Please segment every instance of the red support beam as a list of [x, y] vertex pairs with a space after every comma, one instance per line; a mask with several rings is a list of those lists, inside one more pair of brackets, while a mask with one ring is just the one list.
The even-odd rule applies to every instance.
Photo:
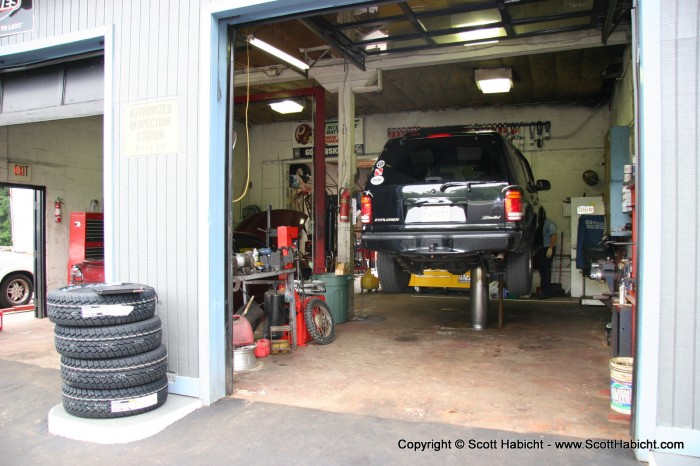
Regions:
[[321, 87], [315, 87], [314, 92], [315, 115], [314, 126], [314, 143], [313, 162], [314, 172], [313, 176], [314, 190], [313, 194], [314, 206], [314, 228], [313, 237], [314, 241], [313, 266], [313, 272], [317, 274], [325, 272], [326, 218], [325, 186], [326, 178], [325, 153], [325, 90]]

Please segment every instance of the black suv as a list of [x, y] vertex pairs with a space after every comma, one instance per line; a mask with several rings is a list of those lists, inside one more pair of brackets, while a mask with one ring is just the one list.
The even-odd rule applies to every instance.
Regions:
[[388, 292], [402, 292], [407, 290], [411, 273], [420, 274], [425, 269], [444, 269], [460, 275], [476, 266], [484, 266], [489, 273], [505, 271], [508, 291], [518, 295], [525, 295], [531, 292], [533, 243], [537, 222], [538, 191], [551, 188], [548, 180], [534, 180], [528, 161], [506, 138], [494, 131], [470, 131], [464, 128], [449, 128], [422, 130], [388, 141], [370, 173], [361, 202], [362, 240], [364, 248], [378, 251], [377, 268], [383, 289]]

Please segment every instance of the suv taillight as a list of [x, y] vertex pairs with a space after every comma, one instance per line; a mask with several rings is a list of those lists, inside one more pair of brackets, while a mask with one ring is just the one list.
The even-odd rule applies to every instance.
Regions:
[[506, 191], [505, 198], [505, 215], [506, 221], [514, 222], [515, 221], [519, 221], [523, 219], [524, 215], [523, 211], [522, 194], [519, 190], [511, 190]]
[[372, 201], [370, 195], [363, 195], [361, 198], [361, 224], [372, 224]]

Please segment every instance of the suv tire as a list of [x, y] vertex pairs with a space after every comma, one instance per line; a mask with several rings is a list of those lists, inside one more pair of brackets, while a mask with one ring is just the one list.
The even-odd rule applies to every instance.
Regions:
[[78, 417], [87, 418], [116, 418], [139, 414], [154, 410], [166, 402], [168, 395], [168, 380], [166, 375], [160, 379], [140, 386], [117, 389], [98, 390], [72, 387], [64, 383], [62, 389], [63, 407], [68, 413]]
[[394, 257], [387, 253], [382, 252], [378, 252], [377, 259], [377, 267], [378, 277], [384, 291], [388, 293], [404, 293], [410, 291], [408, 286], [410, 279], [410, 274], [402, 269], [396, 261]]
[[508, 292], [518, 296], [527, 295], [531, 293], [533, 271], [532, 264], [531, 247], [529, 245], [520, 253], [510, 253], [506, 259], [506, 274], [507, 288]]
[[[90, 327], [116, 325], [142, 321], [153, 317], [156, 308], [157, 296], [155, 291], [152, 287], [139, 285], [144, 290], [139, 293], [123, 293], [108, 295], [101, 295], [95, 290], [106, 285], [101, 284], [89, 284], [85, 285], [74, 285], [50, 291], [47, 296], [47, 306], [49, 321], [59, 325], [81, 327]], [[115, 309], [127, 309], [132, 306], [131, 312], [125, 313], [115, 312]], [[98, 311], [102, 305], [112, 309], [104, 312]]]

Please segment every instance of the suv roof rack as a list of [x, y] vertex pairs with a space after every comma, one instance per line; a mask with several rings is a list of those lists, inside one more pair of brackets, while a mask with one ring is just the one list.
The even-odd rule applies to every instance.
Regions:
[[461, 133], [468, 132], [489, 133], [496, 132], [495, 126], [473, 125], [453, 125], [450, 126], [423, 127], [413, 131], [408, 132], [403, 136], [418, 136], [432, 134], [440, 132], [447, 133]]

